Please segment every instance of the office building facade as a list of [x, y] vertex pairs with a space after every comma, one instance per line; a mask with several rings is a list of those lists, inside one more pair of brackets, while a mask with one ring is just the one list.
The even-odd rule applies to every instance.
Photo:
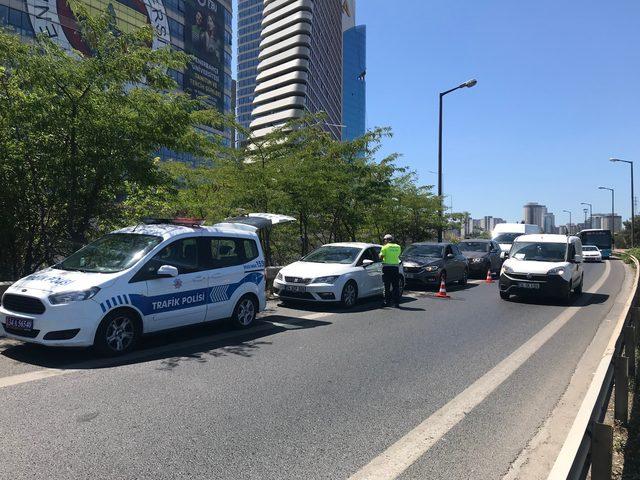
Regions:
[[[80, 4], [92, 14], [108, 12], [113, 16], [115, 31], [130, 32], [144, 25], [151, 25], [154, 29], [153, 48], [170, 47], [187, 53], [195, 57], [183, 71], [169, 71], [180, 89], [202, 98], [213, 108], [228, 114], [232, 111], [231, 49], [232, 45], [232, 11], [231, 0], [156, 0], [152, 1], [132, 0], [80, 0]], [[19, 35], [28, 42], [38, 33], [46, 34], [67, 51], [76, 50], [87, 56], [91, 53], [78, 34], [75, 4], [62, 0], [53, 1], [47, 0], [0, 0], [0, 25]], [[159, 153], [161, 158], [188, 161], [195, 161], [189, 156], [162, 149]], [[205, 130], [209, 133], [223, 135], [227, 144], [231, 144], [232, 133], [230, 129], [226, 131]]]
[[343, 101], [342, 108], [343, 140], [351, 140], [363, 136], [366, 130], [366, 25], [356, 25], [356, 0], [343, 0], [343, 15], [342, 19], [343, 37]]
[[544, 233], [551, 234], [555, 234], [557, 230], [555, 223], [555, 216], [552, 212], [548, 212], [543, 215], [543, 224], [542, 228]]
[[305, 111], [314, 112], [325, 112], [327, 117], [324, 126], [337, 139], [341, 139], [342, 105], [342, 3], [335, 0], [264, 0], [256, 80], [250, 129], [254, 136], [261, 137], [290, 120], [302, 117]]

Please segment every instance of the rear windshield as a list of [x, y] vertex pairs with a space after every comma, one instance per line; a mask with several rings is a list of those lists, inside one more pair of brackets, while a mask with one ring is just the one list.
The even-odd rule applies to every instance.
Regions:
[[560, 262], [565, 261], [566, 255], [567, 244], [565, 243], [528, 242], [515, 242], [511, 248], [510, 257], [518, 260], [552, 262]]
[[518, 237], [524, 234], [522, 233], [516, 232], [518, 233], [504, 233], [500, 234], [494, 238], [492, 239], [495, 241], [499, 243], [513, 243], [514, 240]]
[[460, 242], [459, 247], [461, 251], [476, 252], [488, 252], [490, 249], [490, 244], [486, 242]]
[[411, 245], [404, 251], [403, 257], [408, 256], [426, 257], [433, 258], [443, 258], [443, 245]]

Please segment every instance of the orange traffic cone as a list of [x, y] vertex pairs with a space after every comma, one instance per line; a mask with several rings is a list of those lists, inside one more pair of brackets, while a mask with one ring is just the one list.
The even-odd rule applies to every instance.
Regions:
[[450, 298], [446, 291], [446, 286], [444, 278], [442, 278], [441, 281], [439, 292], [435, 294], [435, 297], [442, 298]]
[[489, 284], [494, 283], [492, 273], [490, 267], [487, 272], [487, 276], [485, 282], [485, 283]]

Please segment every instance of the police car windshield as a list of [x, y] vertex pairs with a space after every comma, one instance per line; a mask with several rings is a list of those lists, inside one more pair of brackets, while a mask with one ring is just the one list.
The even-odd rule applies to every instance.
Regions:
[[476, 252], [488, 252], [489, 250], [490, 244], [486, 242], [460, 242], [459, 247], [461, 251]]
[[303, 258], [302, 261], [316, 263], [327, 263], [350, 264], [355, 262], [361, 250], [361, 248], [340, 246], [323, 246], [312, 252]]
[[519, 260], [551, 262], [561, 262], [565, 261], [567, 245], [566, 243], [527, 242], [515, 242], [510, 253], [510, 257]]
[[104, 273], [114, 273], [128, 268], [132, 266], [152, 249], [162, 241], [162, 237], [149, 235], [126, 233], [117, 233], [104, 236], [79, 250], [58, 264], [54, 268], [63, 270]]
[[443, 245], [410, 245], [405, 251], [403, 255], [404, 256], [430, 257], [431, 258], [442, 258], [443, 254]]

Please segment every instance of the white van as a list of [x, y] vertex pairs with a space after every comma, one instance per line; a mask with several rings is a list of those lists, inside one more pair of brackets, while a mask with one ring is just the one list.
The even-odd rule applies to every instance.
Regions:
[[568, 300], [574, 291], [578, 295], [582, 293], [584, 276], [581, 240], [577, 237], [550, 234], [520, 235], [514, 242], [507, 259], [504, 263], [500, 274], [499, 287], [500, 297], [506, 300], [513, 294], [533, 294], [548, 297], [558, 297]]
[[257, 312], [264, 309], [266, 304], [265, 277], [265, 262], [255, 223], [262, 221], [270, 225], [278, 221], [251, 217], [245, 222], [224, 223], [213, 226], [202, 226], [189, 219], [171, 220], [148, 220], [142, 224], [115, 231], [84, 247], [59, 263], [17, 281], [3, 295], [0, 310], [0, 321], [7, 336], [26, 342], [55, 346], [95, 346], [102, 354], [115, 355], [131, 351], [142, 334], [206, 322], [230, 318], [239, 326], [246, 328], [254, 322]]
[[543, 233], [539, 225], [518, 223], [500, 223], [502, 224], [497, 224], [492, 232], [492, 240], [499, 244], [502, 252], [508, 253], [510, 250], [513, 243], [514, 239], [521, 235], [528, 234], [538, 234]]

